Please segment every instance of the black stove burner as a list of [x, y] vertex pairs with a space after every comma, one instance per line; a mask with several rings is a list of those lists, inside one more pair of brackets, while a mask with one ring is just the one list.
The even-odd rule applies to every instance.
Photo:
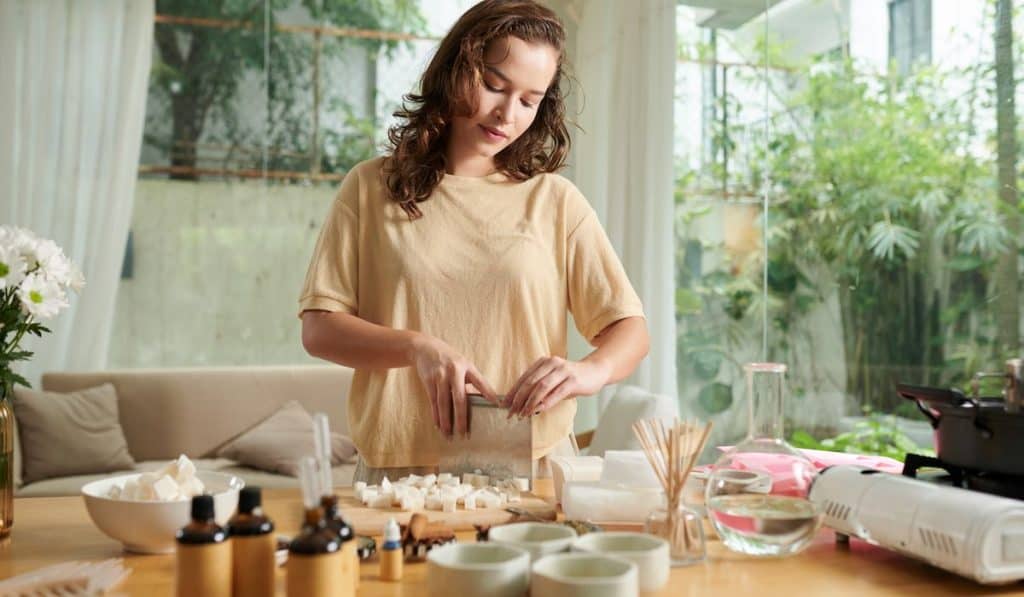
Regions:
[[[914, 454], [907, 454], [902, 474], [908, 477], [934, 481], [939, 483], [1015, 499], [1024, 500], [1024, 476], [1007, 475], [968, 469], [948, 464], [937, 458]], [[941, 469], [944, 473], [926, 470], [920, 469]]]

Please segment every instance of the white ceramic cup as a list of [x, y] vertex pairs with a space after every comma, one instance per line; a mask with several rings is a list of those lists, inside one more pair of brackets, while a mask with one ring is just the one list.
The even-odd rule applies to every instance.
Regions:
[[532, 566], [530, 597], [636, 597], [639, 593], [637, 568], [635, 564], [622, 558], [601, 554], [579, 553], [545, 555]]
[[429, 596], [438, 597], [453, 595], [460, 597], [523, 597], [529, 586], [530, 555], [525, 550], [511, 546], [486, 543], [460, 544], [455, 543], [431, 550], [427, 557]]
[[533, 561], [550, 554], [567, 551], [578, 534], [571, 528], [561, 524], [551, 523], [525, 522], [499, 526], [491, 528], [488, 533], [489, 542], [501, 545], [508, 545], [520, 548], [529, 552]]
[[646, 592], [659, 590], [667, 584], [670, 572], [670, 554], [668, 542], [663, 539], [650, 534], [631, 532], [597, 532], [584, 535], [575, 541], [571, 547], [575, 551], [604, 554], [617, 557], [631, 561], [637, 566], [639, 589]]

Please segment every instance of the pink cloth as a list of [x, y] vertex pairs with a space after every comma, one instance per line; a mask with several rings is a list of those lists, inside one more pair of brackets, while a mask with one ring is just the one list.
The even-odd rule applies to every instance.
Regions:
[[[809, 487], [809, 475], [801, 469], [801, 463], [793, 458], [782, 454], [760, 453], [744, 453], [736, 456], [730, 468], [741, 470], [751, 470], [768, 474], [772, 479], [771, 494], [805, 497]], [[803, 449], [800, 450], [811, 462], [817, 471], [833, 465], [857, 465], [897, 474], [902, 472], [903, 464], [893, 458]], [[733, 446], [720, 446], [719, 450], [726, 453]], [[704, 466], [697, 469], [707, 471], [712, 467]]]

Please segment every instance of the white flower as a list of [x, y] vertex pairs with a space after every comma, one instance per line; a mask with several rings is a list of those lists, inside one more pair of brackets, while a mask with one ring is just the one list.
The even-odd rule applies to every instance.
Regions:
[[6, 246], [0, 241], [0, 290], [17, 286], [24, 279], [26, 268], [26, 264], [19, 251], [12, 247]]
[[17, 293], [23, 308], [28, 314], [40, 320], [49, 319], [55, 316], [69, 304], [66, 295], [58, 283], [36, 273], [32, 273], [25, 277], [18, 288]]
[[30, 267], [35, 264], [35, 249], [39, 239], [30, 231], [23, 228], [5, 226], [0, 229], [0, 245], [16, 250], [25, 260], [27, 265]]
[[38, 272], [47, 278], [63, 286], [69, 285], [72, 271], [72, 265], [58, 245], [52, 240], [46, 239], [37, 241], [34, 251], [35, 263], [38, 267]]
[[67, 286], [77, 293], [81, 292], [85, 285], [85, 280], [84, 275], [80, 268], [72, 262], [70, 265], [70, 274], [68, 279]]

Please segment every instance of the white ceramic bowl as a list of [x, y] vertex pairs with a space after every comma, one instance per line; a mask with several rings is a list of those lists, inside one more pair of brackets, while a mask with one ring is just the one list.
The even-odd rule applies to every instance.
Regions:
[[497, 544], [518, 547], [529, 552], [533, 561], [550, 554], [567, 551], [577, 536], [576, 531], [565, 525], [554, 523], [525, 522], [504, 525], [491, 528], [488, 533], [488, 541]]
[[431, 550], [427, 557], [429, 595], [436, 597], [454, 595], [460, 597], [522, 597], [527, 591], [529, 583], [530, 555], [525, 550], [511, 546], [486, 543], [463, 544], [453, 543]]
[[634, 597], [638, 595], [638, 575], [636, 565], [627, 560], [609, 555], [584, 553], [570, 553], [568, 554], [554, 554], [542, 558], [533, 565], [531, 580], [531, 597]]
[[[126, 550], [141, 553], [168, 553], [175, 549], [175, 533], [191, 520], [191, 499], [168, 501], [143, 501], [112, 499], [105, 496], [113, 485], [123, 486], [126, 481], [139, 478], [140, 473], [116, 476], [88, 483], [81, 490], [88, 513], [96, 526], [106, 535], [122, 543]], [[208, 493], [213, 495], [216, 522], [224, 526], [237, 507], [239, 491], [245, 483], [235, 475], [206, 471], [197, 471], [196, 475], [204, 484]]]
[[670, 576], [670, 556], [668, 543], [663, 539], [650, 534], [630, 532], [597, 532], [584, 535], [575, 541], [571, 547], [575, 551], [611, 555], [633, 562], [637, 567], [639, 586], [641, 591], [657, 591], [664, 587]]

